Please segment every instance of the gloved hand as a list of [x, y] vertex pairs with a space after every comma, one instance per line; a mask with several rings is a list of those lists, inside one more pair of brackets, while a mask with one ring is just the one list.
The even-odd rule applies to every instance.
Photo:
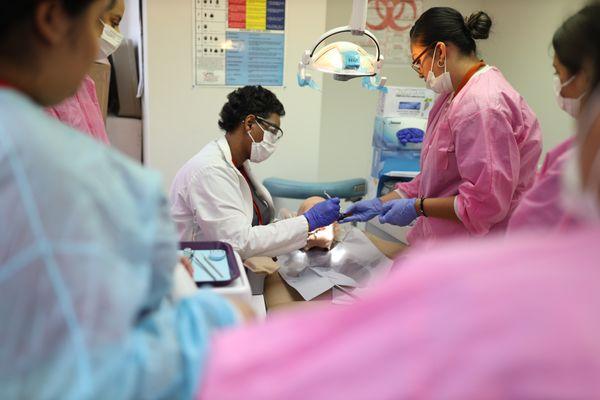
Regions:
[[380, 223], [385, 224], [391, 224], [399, 226], [406, 226], [413, 222], [418, 216], [415, 206], [416, 199], [400, 199], [388, 202], [383, 205], [383, 209], [379, 218]]
[[356, 203], [351, 206], [346, 210], [345, 214], [348, 214], [349, 216], [340, 221], [341, 223], [360, 222], [364, 222], [368, 221], [381, 213], [383, 204], [379, 198], [376, 198], [368, 200], [363, 200]]
[[319, 203], [314, 206], [304, 214], [309, 224], [309, 231], [313, 231], [319, 228], [330, 225], [338, 220], [340, 212], [340, 198], [333, 198], [320, 203]]

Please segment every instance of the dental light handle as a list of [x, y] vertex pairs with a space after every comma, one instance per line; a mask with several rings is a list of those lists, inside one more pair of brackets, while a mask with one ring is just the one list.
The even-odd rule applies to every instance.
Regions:
[[[312, 58], [317, 49], [323, 41], [335, 35], [346, 32], [352, 32], [351, 26], [343, 26], [331, 30], [325, 33], [320, 37], [312, 48], [309, 54], [308, 59]], [[376, 58], [377, 62], [381, 61], [382, 57], [379, 43], [375, 35], [368, 30], [364, 30], [363, 34], [368, 37], [372, 40], [376, 47]]]
[[365, 32], [366, 28], [367, 14], [368, 0], [353, 0], [353, 4], [352, 13], [349, 26], [350, 32], [354, 35], [360, 36]]

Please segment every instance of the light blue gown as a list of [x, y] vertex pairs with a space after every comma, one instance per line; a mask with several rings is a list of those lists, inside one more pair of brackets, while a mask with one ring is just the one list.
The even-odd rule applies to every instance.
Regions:
[[37, 105], [15, 91], [0, 88], [0, 398], [123, 399], [159, 398], [191, 398], [197, 389], [211, 334], [213, 330], [234, 324], [235, 314], [229, 303], [207, 292], [174, 304], [168, 297], [171, 289], [173, 268], [177, 261], [175, 234], [158, 175], [138, 166], [106, 147], [48, 117]]

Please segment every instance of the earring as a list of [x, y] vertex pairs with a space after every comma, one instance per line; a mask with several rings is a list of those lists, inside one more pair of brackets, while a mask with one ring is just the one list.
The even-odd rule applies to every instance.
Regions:
[[446, 63], [445, 64], [445, 59], [443, 63], [440, 62], [443, 60], [439, 59], [437, 63], [438, 67], [442, 68], [443, 67], [444, 67]]

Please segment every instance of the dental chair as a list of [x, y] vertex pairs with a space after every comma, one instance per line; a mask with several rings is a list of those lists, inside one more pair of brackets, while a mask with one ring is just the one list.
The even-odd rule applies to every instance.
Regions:
[[313, 196], [328, 197], [326, 196], [337, 197], [346, 201], [355, 202], [360, 200], [367, 194], [367, 183], [366, 179], [358, 178], [346, 180], [331, 182], [320, 183], [304, 182], [271, 177], [264, 180], [263, 184], [274, 198], [299, 199], [303, 200]]

